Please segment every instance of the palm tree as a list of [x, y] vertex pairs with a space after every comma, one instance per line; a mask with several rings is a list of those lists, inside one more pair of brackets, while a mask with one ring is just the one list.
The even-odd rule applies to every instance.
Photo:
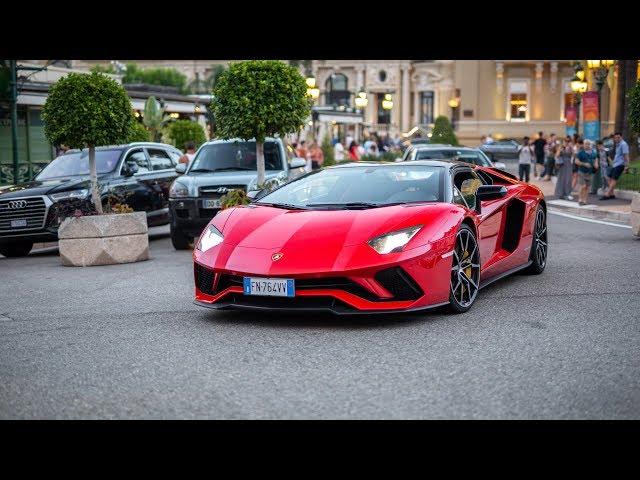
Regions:
[[160, 141], [162, 128], [167, 122], [171, 120], [170, 116], [164, 114], [165, 109], [159, 103], [154, 96], [150, 96], [147, 100], [145, 104], [143, 120], [144, 125], [149, 129], [152, 141]]

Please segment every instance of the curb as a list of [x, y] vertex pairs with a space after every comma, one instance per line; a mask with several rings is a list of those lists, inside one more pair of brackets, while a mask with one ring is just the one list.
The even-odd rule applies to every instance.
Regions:
[[625, 224], [630, 226], [630, 220], [631, 214], [627, 212], [621, 212], [601, 209], [594, 205], [577, 206], [579, 205], [572, 206], [564, 205], [562, 200], [552, 200], [547, 202], [548, 207], [558, 211], [569, 213], [587, 218], [603, 220], [608, 220]]

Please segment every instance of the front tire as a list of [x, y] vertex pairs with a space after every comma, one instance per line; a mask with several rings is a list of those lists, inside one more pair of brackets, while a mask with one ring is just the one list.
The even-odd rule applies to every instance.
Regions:
[[536, 218], [530, 256], [531, 264], [524, 271], [525, 274], [541, 274], [544, 270], [546, 266], [547, 256], [548, 250], [547, 233], [546, 212], [539, 204], [536, 211]]
[[14, 258], [27, 256], [30, 252], [33, 246], [33, 242], [23, 241], [18, 243], [14, 243], [0, 244], [0, 254], [6, 257], [10, 258]]
[[176, 229], [172, 226], [170, 226], [170, 233], [171, 239], [173, 246], [176, 250], [187, 250], [191, 248], [192, 238], [188, 236], [181, 231]]
[[448, 310], [454, 314], [463, 313], [469, 310], [475, 301], [479, 289], [480, 275], [480, 269], [479, 250], [476, 238], [471, 228], [467, 224], [462, 224], [457, 234], [453, 254], [453, 259], [450, 280], [450, 292]]

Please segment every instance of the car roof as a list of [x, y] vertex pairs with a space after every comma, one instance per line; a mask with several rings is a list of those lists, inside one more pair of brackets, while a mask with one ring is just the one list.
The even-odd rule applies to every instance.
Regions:
[[469, 164], [464, 162], [456, 162], [436, 160], [414, 160], [416, 161], [404, 162], [354, 162], [341, 164], [327, 167], [329, 169], [335, 169], [359, 167], [365, 166], [386, 167], [396, 166], [413, 165], [435, 166], [437, 167], [452, 168], [453, 165], [460, 165], [469, 166]]
[[415, 150], [456, 150], [475, 151], [479, 150], [478, 148], [465, 146], [458, 146], [439, 144], [435, 144], [431, 145], [417, 146], [416, 145]]
[[[169, 147], [173, 149], [178, 149], [175, 146], [168, 144], [156, 142], [132, 142], [124, 144], [116, 145], [112, 145], [102, 146], [96, 147], [96, 151], [111, 150], [118, 149], [122, 149], [129, 148], [137, 146], [162, 147]], [[88, 150], [88, 148], [84, 148], [82, 149], [71, 149], [64, 153], [66, 154], [71, 153], [76, 153], [82, 151]]]

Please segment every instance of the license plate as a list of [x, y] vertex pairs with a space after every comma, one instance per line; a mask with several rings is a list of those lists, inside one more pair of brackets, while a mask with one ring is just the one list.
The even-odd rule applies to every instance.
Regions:
[[15, 220], [12, 220], [11, 223], [11, 227], [26, 227], [27, 225], [27, 220], [25, 219], [19, 219]]
[[221, 208], [221, 204], [219, 199], [207, 199], [203, 200], [203, 208], [212, 209], [217, 208]]
[[243, 291], [244, 295], [274, 296], [285, 297], [295, 297], [295, 283], [293, 279], [267, 278], [244, 277], [243, 282], [244, 286]]

